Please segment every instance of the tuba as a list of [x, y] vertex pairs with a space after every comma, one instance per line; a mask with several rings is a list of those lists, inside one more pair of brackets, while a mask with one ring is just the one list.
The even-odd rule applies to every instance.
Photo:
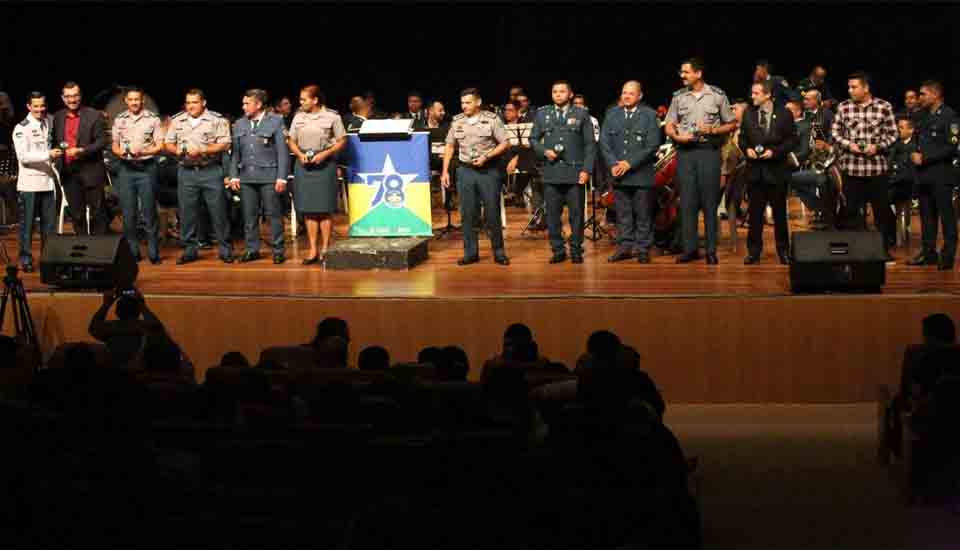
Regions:
[[808, 161], [808, 168], [819, 174], [825, 173], [835, 161], [835, 154], [829, 150], [817, 150], [815, 144], [817, 140], [826, 141], [826, 135], [823, 129], [823, 113], [822, 106], [818, 106], [818, 110], [811, 123], [811, 129], [809, 141], [809, 145], [811, 153]]

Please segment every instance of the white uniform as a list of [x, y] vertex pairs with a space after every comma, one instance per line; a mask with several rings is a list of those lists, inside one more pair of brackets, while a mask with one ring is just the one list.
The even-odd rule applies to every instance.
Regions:
[[44, 120], [38, 120], [33, 115], [29, 115], [15, 127], [13, 134], [13, 140], [19, 165], [19, 172], [17, 186], [18, 192], [45, 192], [54, 190], [55, 179], [55, 172], [49, 154], [49, 141], [48, 137], [53, 121], [52, 117], [47, 116]]

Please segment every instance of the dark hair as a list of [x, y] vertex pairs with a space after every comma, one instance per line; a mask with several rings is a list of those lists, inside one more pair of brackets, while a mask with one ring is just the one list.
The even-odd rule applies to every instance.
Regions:
[[380, 346], [371, 346], [362, 349], [358, 357], [358, 366], [360, 370], [385, 370], [389, 368], [390, 364], [390, 359], [388, 351], [384, 348]]
[[908, 88], [904, 91], [904, 95], [905, 95], [912, 92], [913, 93], [916, 95], [918, 92], [916, 89], [912, 88]]
[[518, 110], [518, 112], [521, 108], [519, 101], [509, 101], [505, 103], [503, 107], [506, 108], [507, 106], [511, 106]]
[[139, 299], [124, 295], [117, 300], [116, 307], [116, 313], [118, 318], [122, 320], [130, 320], [138, 318], [142, 311]]
[[465, 97], [463, 96], [471, 95], [477, 98], [481, 98], [480, 93], [478, 89], [474, 87], [463, 89], [460, 93], [460, 97]]
[[[301, 91], [318, 100], [319, 105], [325, 105], [325, 96], [317, 84], [310, 84], [303, 87]], [[283, 98], [276, 103], [280, 104], [279, 103]]]
[[466, 380], [469, 369], [469, 362], [468, 357], [463, 349], [455, 346], [449, 346], [442, 348], [440, 358], [436, 366], [436, 370], [438, 379], [446, 381], [462, 381]]
[[318, 346], [327, 338], [335, 336], [342, 338], [349, 343], [349, 331], [347, 322], [342, 319], [334, 317], [328, 317], [318, 323], [317, 328], [316, 335], [312, 343], [315, 347]]
[[138, 93], [142, 96], [146, 95], [144, 89], [138, 86], [134, 85], [135, 86], [128, 86], [124, 88], [124, 98], [128, 94], [132, 92]]
[[925, 317], [922, 322], [922, 330], [925, 338], [934, 338], [941, 342], [952, 343], [956, 341], [956, 335], [954, 323], [950, 317], [942, 312]]
[[510, 338], [509, 339], [528, 342], [533, 340], [533, 335], [531, 330], [527, 325], [520, 323], [515, 323], [507, 327], [504, 334], [504, 339]]
[[220, 366], [231, 367], [249, 367], [250, 365], [249, 361], [243, 353], [238, 351], [230, 351], [223, 355], [220, 362]]
[[772, 72], [773, 68], [769, 61], [765, 59], [760, 59], [755, 62], [755, 67], [764, 67], [768, 72]]
[[202, 100], [206, 100], [205, 93], [201, 89], [197, 88], [192, 88], [187, 90], [185, 94], [187, 96], [193, 95], [198, 96]]
[[856, 80], [860, 81], [863, 85], [868, 86], [870, 85], [870, 78], [868, 74], [863, 71], [855, 71], [848, 76], [848, 80]]
[[895, 118], [897, 123], [901, 122], [906, 122], [911, 126], [909, 127], [914, 127], [914, 124], [912, 118], [911, 119], [908, 115], [904, 115], [900, 114], [902, 115], [897, 115]]
[[28, 98], [27, 103], [31, 103], [33, 99], [46, 99], [45, 95], [43, 92], [37, 91], [33, 91], [28, 94]]
[[153, 343], [147, 346], [144, 351], [143, 358], [144, 368], [149, 372], [176, 372], [179, 368], [181, 355], [179, 347], [170, 340]]
[[419, 98], [422, 102], [424, 99], [423, 95], [421, 92], [414, 90], [407, 92], [407, 98], [415, 97]]
[[361, 95], [362, 99], [368, 100], [372, 98], [375, 98], [375, 93], [371, 90], [365, 90]]
[[943, 84], [937, 80], [925, 80], [921, 85], [921, 87], [925, 87], [931, 90], [935, 90], [938, 96], [943, 96], [944, 90]]
[[517, 89], [519, 90], [519, 93], [524, 93], [525, 91], [523, 86], [522, 85], [514, 84], [509, 87], [510, 90]]
[[571, 93], [573, 89], [569, 81], [561, 79], [557, 80], [552, 83], [551, 88], [554, 86], [559, 85], [565, 85], [568, 89]]
[[696, 72], [701, 72], [705, 70], [705, 65], [702, 59], [698, 57], [691, 57], [684, 60], [681, 64], [681, 66], [684, 64], [689, 64], [692, 70]]
[[244, 97], [253, 98], [258, 101], [264, 106], [268, 105], [268, 94], [264, 89], [249, 89], [244, 92]]
[[419, 350], [417, 357], [417, 362], [421, 364], [428, 363], [436, 365], [442, 359], [442, 352], [441, 348], [434, 346], [430, 346]]
[[584, 94], [579, 93], [575, 93], [573, 97], [574, 100], [578, 99], [582, 99], [584, 103], [584, 104], [588, 104], [587, 99]]
[[80, 87], [78, 83], [74, 81], [68, 81], [62, 86], [62, 90], [70, 89], [72, 88], [76, 88], [80, 89]]
[[753, 83], [752, 86], [760, 86], [766, 95], [772, 95], [772, 86], [770, 80], [765, 80]]
[[620, 338], [612, 332], [607, 330], [599, 330], [590, 335], [587, 342], [587, 352], [602, 361], [611, 364], [615, 361], [622, 344]]
[[748, 103], [747, 99], [742, 97], [738, 97], [732, 101], [731, 105]]
[[799, 100], [791, 99], [786, 102], [785, 105], [788, 106], [792, 104], [795, 105], [802, 110], [803, 108], [801, 103]]
[[344, 368], [347, 367], [348, 357], [348, 346], [347, 339], [341, 336], [331, 336], [326, 338], [316, 346], [317, 354], [317, 361], [320, 367]]

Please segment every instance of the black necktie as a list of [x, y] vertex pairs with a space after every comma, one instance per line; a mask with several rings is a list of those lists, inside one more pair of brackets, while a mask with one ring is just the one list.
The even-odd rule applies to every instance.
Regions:
[[760, 124], [762, 131], [763, 129], [764, 135], [768, 133], [767, 115], [764, 110], [760, 110]]
[[255, 119], [253, 120], [252, 121], [252, 130], [255, 131], [256, 131], [259, 121], [260, 120]]

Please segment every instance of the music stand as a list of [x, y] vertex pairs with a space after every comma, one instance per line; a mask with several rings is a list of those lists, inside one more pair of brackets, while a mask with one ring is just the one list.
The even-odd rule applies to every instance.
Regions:
[[[526, 236], [528, 232], [532, 232], [537, 231], [541, 232], [544, 230], [545, 218], [545, 205], [541, 205], [534, 208], [528, 221], [521, 233], [521, 237]], [[524, 172], [517, 170], [508, 175], [508, 187], [514, 189], [517, 176]], [[532, 174], [527, 183], [531, 193], [531, 202], [534, 182]], [[509, 178], [513, 178], [511, 182]]]
[[[431, 170], [431, 178], [439, 178], [440, 172], [437, 168], [442, 168], [442, 157], [445, 146], [445, 141], [446, 135], [449, 129], [445, 126], [434, 128], [428, 128], [430, 136], [431, 152], [431, 163], [433, 170]], [[452, 205], [452, 188], [444, 188], [441, 183], [440, 188], [442, 196], [443, 204], [447, 217], [446, 225], [438, 229], [434, 230], [435, 234], [434, 239], [438, 240], [449, 234], [459, 231], [461, 231], [461, 227], [453, 224], [452, 219], [453, 203]]]
[[[592, 177], [589, 182], [591, 189], [591, 215], [584, 225], [584, 238], [595, 242], [600, 240], [604, 236], [609, 234], [607, 230], [603, 228], [598, 219], [597, 210], [597, 206], [598, 198], [596, 192], [596, 186]], [[585, 234], [589, 229], [590, 235]]]

